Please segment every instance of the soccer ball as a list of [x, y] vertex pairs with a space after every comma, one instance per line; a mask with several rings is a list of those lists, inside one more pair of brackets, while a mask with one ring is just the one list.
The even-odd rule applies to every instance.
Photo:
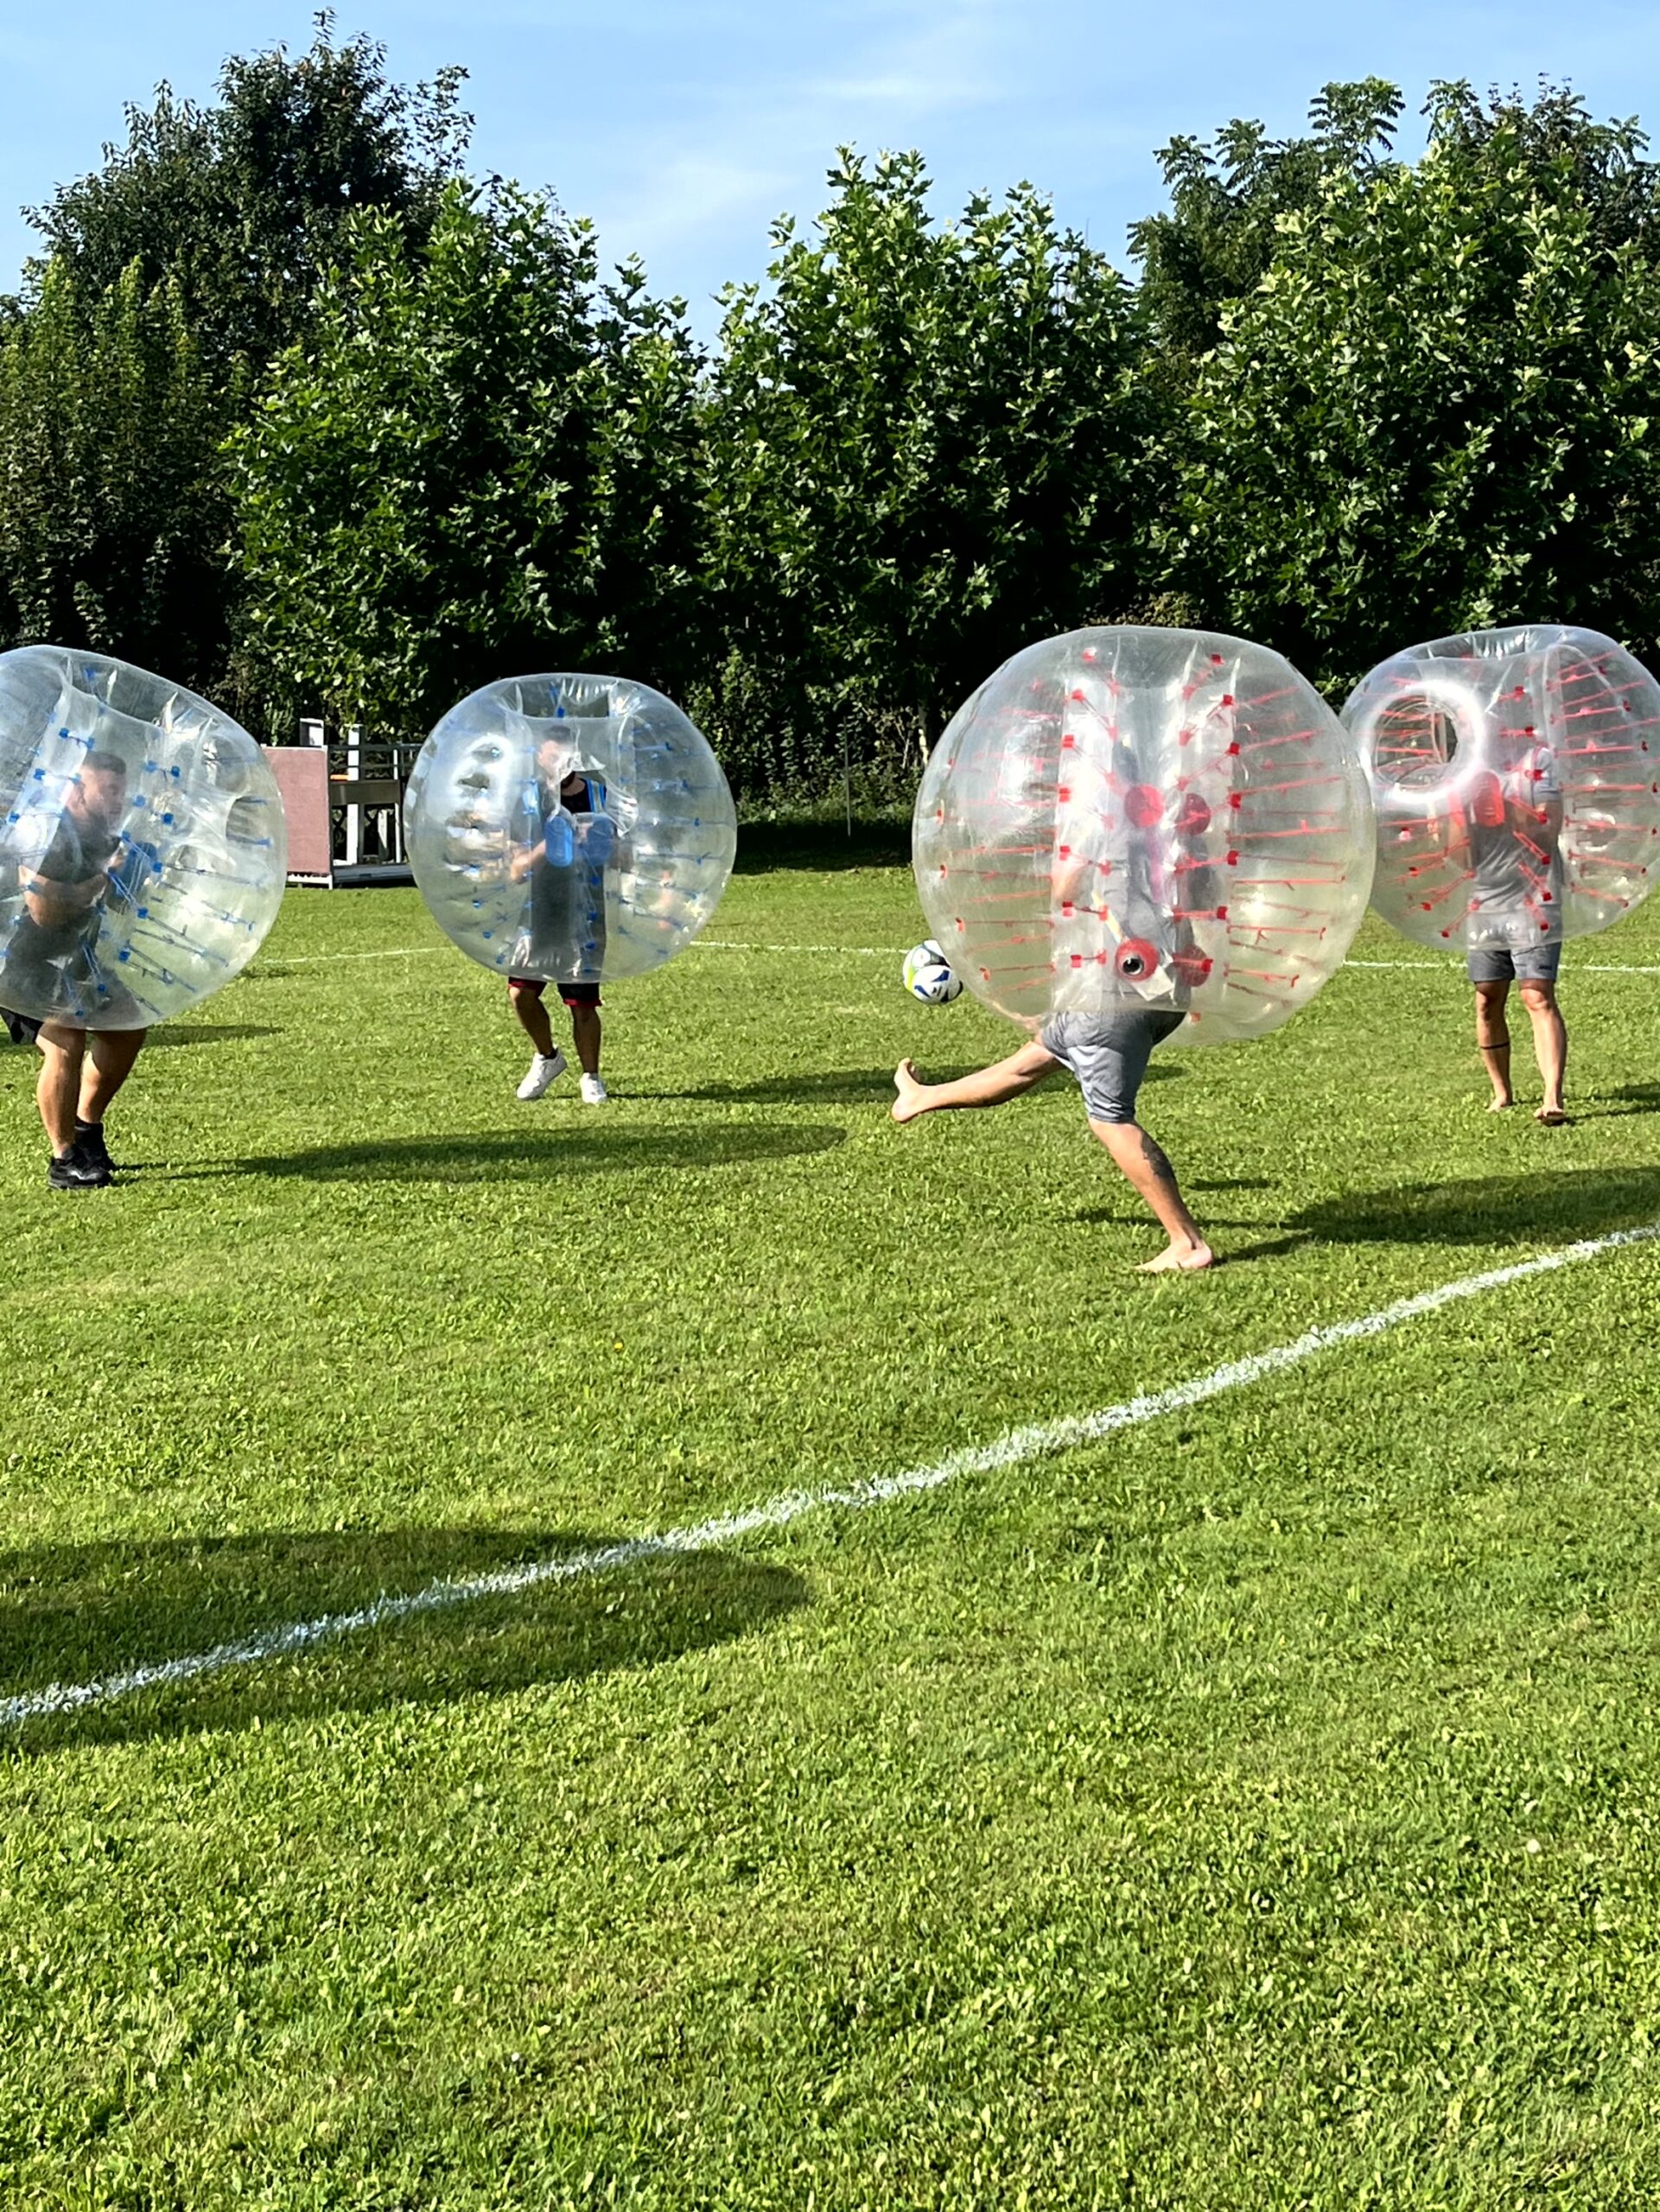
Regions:
[[902, 972], [905, 987], [914, 998], [925, 1004], [938, 1005], [948, 1003], [959, 996], [964, 988], [962, 981], [951, 969], [940, 945], [932, 938], [913, 948], [905, 957]]

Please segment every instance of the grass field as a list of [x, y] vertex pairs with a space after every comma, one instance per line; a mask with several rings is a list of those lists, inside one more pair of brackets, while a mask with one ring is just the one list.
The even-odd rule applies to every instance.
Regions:
[[[1641, 2207], [1660, 2197], [1659, 1248], [1639, 1243], [1492, 1289], [1116, 1434], [878, 1503], [447, 1606], [6, 1728], [0, 1744], [0, 2202], [9, 2208], [792, 2208]], [[1248, 1049], [1166, 1053], [1142, 1103], [1229, 1263], [1206, 1280], [1138, 1279], [1159, 1239], [1089, 1135], [1065, 1082], [1002, 1112], [894, 1127], [884, 1110], [894, 1059], [960, 1071], [1010, 1034], [970, 1003], [929, 1013], [900, 994], [896, 955], [920, 930], [901, 868], [824, 866], [834, 846], [736, 877], [710, 938], [611, 1005], [608, 1109], [513, 1099], [525, 1055], [493, 983], [438, 942], [413, 893], [296, 893], [248, 976], [156, 1041], [110, 1126], [123, 1186], [79, 1198], [47, 1191], [26, 1055], [2, 1051], [0, 1699], [97, 1680], [461, 1579], [938, 1462], [1020, 1425], [1112, 1406], [1442, 1284], [1660, 1217], [1660, 914], [1571, 953], [1571, 1128], [1487, 1116], [1459, 976], [1370, 926], [1352, 967], [1290, 1028]]]

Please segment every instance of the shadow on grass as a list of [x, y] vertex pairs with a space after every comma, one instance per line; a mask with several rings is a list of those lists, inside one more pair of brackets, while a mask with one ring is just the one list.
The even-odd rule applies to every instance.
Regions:
[[1621, 1086], [1605, 1094], [1607, 1098], [1619, 1103], [1609, 1104], [1596, 1103], [1583, 1107], [1574, 1102], [1569, 1103], [1570, 1122], [1660, 1113], [1660, 1084], [1649, 1083]]
[[[0, 1755], [74, 1742], [124, 1740], [404, 1704], [433, 1704], [652, 1665], [741, 1636], [806, 1602], [808, 1587], [795, 1573], [709, 1552], [648, 1561], [627, 1570], [542, 1581], [515, 1593], [474, 1596], [399, 1620], [309, 1641], [278, 1656], [222, 1665], [197, 1677], [0, 1729]], [[61, 1546], [0, 1554], [0, 1700], [56, 1684], [83, 1684], [366, 1607], [386, 1593], [400, 1595], [600, 1548], [608, 1540], [541, 1531], [459, 1529], [239, 1536], [217, 1540]]]
[[1533, 1173], [1439, 1184], [1420, 1183], [1374, 1192], [1350, 1192], [1297, 1211], [1282, 1225], [1326, 1243], [1357, 1242], [1498, 1244], [1516, 1241], [1542, 1242], [1593, 1236], [1660, 1217], [1660, 1169], [1640, 1166], [1556, 1170], [1543, 1157]]
[[842, 1128], [823, 1123], [735, 1123], [659, 1129], [569, 1125], [522, 1134], [500, 1132], [386, 1139], [246, 1157], [234, 1161], [179, 1170], [175, 1180], [257, 1176], [327, 1181], [467, 1183], [507, 1180], [558, 1181], [579, 1173], [696, 1171], [819, 1154], [845, 1141]]
[[854, 819], [850, 834], [845, 820], [752, 822], [741, 823], [735, 869], [736, 874], [757, 874], [787, 869], [836, 872], [857, 868], [901, 867], [909, 869], [912, 859], [910, 820], [896, 818]]
[[[1547, 1172], [1543, 1165], [1537, 1173], [1346, 1193], [1288, 1213], [1278, 1220], [1247, 1220], [1215, 1214], [1201, 1205], [1194, 1209], [1205, 1230], [1255, 1231], [1258, 1241], [1219, 1253], [1230, 1263], [1270, 1256], [1309, 1243], [1540, 1245], [1593, 1236], [1660, 1219], [1660, 1169], [1639, 1167]], [[1153, 1228], [1151, 1219], [1127, 1203], [1078, 1210], [1070, 1217], [1079, 1224]], [[1193, 1190], [1268, 1187], [1244, 1184], [1192, 1186]]]
[[154, 1030], [146, 1040], [145, 1052], [241, 1039], [264, 1038], [281, 1033], [277, 1028], [268, 1026], [223, 1024], [165, 1024]]
[[[816, 1071], [745, 1083], [716, 1083], [684, 1091], [632, 1092], [628, 1095], [730, 1104], [891, 1104], [895, 1094], [892, 1065], [863, 1071]], [[973, 1071], [973, 1063], [931, 1071], [929, 1081], [950, 1081]]]

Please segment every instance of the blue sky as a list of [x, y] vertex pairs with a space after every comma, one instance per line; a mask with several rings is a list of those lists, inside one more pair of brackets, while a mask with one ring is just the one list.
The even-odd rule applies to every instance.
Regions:
[[[773, 216], [816, 211], [836, 145], [919, 146], [929, 159], [943, 208], [1025, 177], [1053, 194], [1061, 216], [1121, 259], [1126, 224], [1161, 203], [1154, 148], [1179, 131], [1205, 135], [1233, 114], [1259, 116], [1277, 133], [1300, 126], [1310, 97], [1326, 79], [1378, 73], [1401, 82], [1415, 111], [1433, 76], [1530, 83], [1542, 73], [1573, 80], [1599, 114], [1639, 114], [1660, 130], [1660, 9], [1614, 0], [1465, 4], [1173, 0], [1162, 8], [1128, 0], [340, 0], [339, 35], [363, 29], [385, 41], [393, 73], [414, 80], [453, 60], [469, 69], [474, 166], [552, 188], [567, 208], [595, 218], [609, 255], [640, 251], [655, 289], [684, 293], [703, 335], [716, 326], [711, 296], [724, 280], [760, 276]], [[97, 162], [102, 141], [123, 134], [122, 107], [165, 77], [180, 93], [207, 96], [226, 53], [309, 41], [311, 6], [273, 0], [80, 0], [59, 12], [34, 0], [0, 0], [0, 61], [8, 95], [0, 149], [0, 289], [10, 289], [32, 238], [17, 209]]]

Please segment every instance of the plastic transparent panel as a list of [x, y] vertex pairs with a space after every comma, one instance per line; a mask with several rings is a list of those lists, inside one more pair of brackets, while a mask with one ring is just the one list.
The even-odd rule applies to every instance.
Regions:
[[[0, 1003], [32, 1015], [106, 1029], [141, 1028], [178, 1014], [228, 982], [252, 958], [277, 916], [286, 880], [286, 832], [277, 785], [254, 739], [208, 702], [149, 672], [104, 657], [40, 645], [0, 655]], [[80, 844], [87, 874], [73, 885], [37, 871], [70, 843]], [[86, 771], [89, 760], [113, 757], [123, 765], [120, 779]]]
[[1029, 647], [1006, 664], [962, 708], [933, 751], [919, 793], [913, 839], [917, 885], [931, 929], [970, 988], [989, 1004], [1027, 1025], [1059, 1011], [1103, 1014], [1135, 1007], [1185, 1012], [1184, 1042], [1219, 1042], [1266, 1033], [1307, 1002], [1341, 963], [1368, 901], [1375, 841], [1366, 785], [1343, 727], [1307, 683], [1278, 654], [1225, 635], [1125, 626], [1082, 630]]
[[[715, 911], [730, 874], [736, 848], [735, 810], [725, 777], [707, 741], [675, 702], [644, 685], [605, 675], [551, 674], [503, 681], [473, 693], [439, 721], [419, 756], [405, 798], [406, 842], [418, 887], [437, 925], [461, 950], [489, 969], [559, 982], [609, 982], [651, 972], [692, 939]], [[562, 834], [573, 863], [589, 866], [592, 912], [579, 928], [537, 931], [536, 871], [551, 864]], [[580, 862], [592, 825], [575, 818], [550, 827], [542, 791], [569, 772], [584, 774], [609, 829], [604, 864]]]
[[1408, 938], [1447, 950], [1520, 949], [1599, 931], [1623, 918], [1649, 893], [1660, 854], [1660, 686], [1623, 647], [1595, 632], [1554, 626], [1522, 626], [1441, 639], [1396, 653], [1370, 673], [1343, 709], [1374, 789], [1379, 851], [1372, 903]]

